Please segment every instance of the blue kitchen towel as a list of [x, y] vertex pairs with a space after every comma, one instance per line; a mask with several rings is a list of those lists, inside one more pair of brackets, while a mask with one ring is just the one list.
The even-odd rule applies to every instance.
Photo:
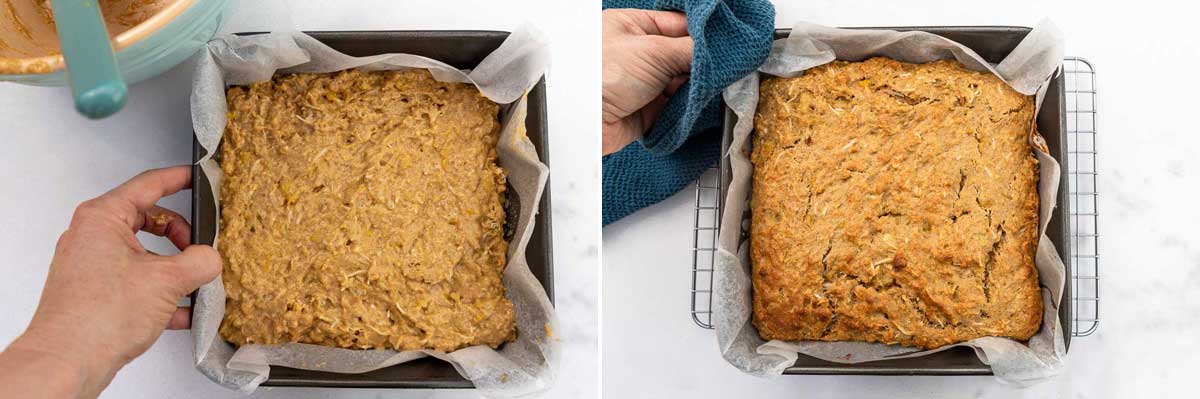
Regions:
[[722, 112], [720, 96], [725, 88], [758, 68], [765, 60], [771, 50], [774, 27], [774, 6], [766, 0], [603, 0], [603, 8], [632, 8], [681, 11], [687, 15], [688, 30], [694, 44], [690, 79], [669, 100], [660, 117], [642, 139], [613, 154], [603, 157], [603, 199], [602, 220], [606, 225], [642, 208], [664, 200], [697, 178], [718, 159], [720, 150]]

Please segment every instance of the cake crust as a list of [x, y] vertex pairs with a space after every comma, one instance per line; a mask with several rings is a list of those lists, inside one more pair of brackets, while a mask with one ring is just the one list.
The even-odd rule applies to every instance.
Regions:
[[269, 81], [227, 89], [228, 123], [221, 147], [221, 227], [217, 246], [224, 262], [223, 282], [227, 293], [226, 314], [219, 333], [233, 345], [297, 342], [356, 349], [439, 350], [447, 352], [474, 345], [498, 346], [515, 338], [515, 314], [501, 280], [505, 266], [504, 209], [505, 173], [496, 165], [496, 146], [499, 136], [498, 107], [471, 85], [438, 82], [425, 70], [370, 72], [352, 70], [329, 74], [284, 74]]
[[1035, 111], [1034, 98], [1016, 92], [994, 75], [971, 71], [952, 59], [915, 65], [884, 58], [874, 58], [861, 62], [836, 62], [808, 70], [797, 78], [767, 78], [761, 83], [751, 158], [754, 165], [751, 232], [753, 323], [763, 339], [879, 342], [930, 349], [991, 335], [1025, 341], [1039, 330], [1043, 308], [1034, 256], [1038, 239], [1038, 165], [1029, 143]]

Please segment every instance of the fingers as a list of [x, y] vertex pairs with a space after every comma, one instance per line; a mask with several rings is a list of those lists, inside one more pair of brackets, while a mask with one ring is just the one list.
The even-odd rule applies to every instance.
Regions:
[[678, 75], [680, 76], [675, 76], [672, 80], [667, 86], [664, 92], [667, 97], [671, 96], [675, 94], [685, 83], [687, 83], [690, 77], [686, 75]]
[[183, 285], [179, 287], [175, 287], [181, 295], [188, 293], [219, 276], [222, 269], [220, 256], [214, 248], [204, 245], [192, 245], [184, 248], [182, 252], [170, 257], [173, 270], [168, 271], [173, 274], [172, 283]]
[[133, 229], [144, 231], [162, 237], [168, 238], [181, 251], [190, 245], [191, 235], [191, 226], [183, 216], [171, 210], [156, 205], [139, 213]]
[[640, 132], [629, 122], [635, 117], [631, 116], [615, 122], [603, 124], [602, 147], [602, 154], [607, 155], [618, 151], [634, 141], [640, 136]]
[[669, 101], [665, 95], [660, 95], [635, 113], [615, 123], [605, 123], [603, 127], [602, 154], [606, 155], [617, 152], [643, 135], [655, 122]]
[[[102, 198], [131, 204], [137, 212], [142, 212], [151, 208], [162, 198], [190, 187], [191, 183], [191, 166], [187, 165], [150, 170], [142, 173], [105, 194]], [[137, 228], [136, 219], [131, 217], [130, 222], [132, 228]]]
[[646, 34], [673, 37], [682, 37], [688, 35], [686, 15], [678, 12], [662, 11], [655, 11], [635, 9], [629, 9], [625, 10], [619, 10], [627, 17], [626, 22], [632, 25]]
[[689, 76], [681, 75], [672, 79], [668, 84], [663, 93], [659, 95], [633, 114], [620, 118], [610, 122], [606, 116], [603, 124], [602, 147], [602, 154], [607, 155], [618, 151], [640, 137], [653, 126], [667, 104], [670, 96], [674, 95], [682, 86], [688, 82]]
[[[168, 294], [173, 298], [181, 297], [197, 289], [202, 285], [218, 277], [222, 268], [220, 258], [216, 250], [209, 246], [203, 245], [193, 245], [185, 248], [178, 254], [166, 258], [170, 262], [156, 262], [155, 265], [166, 266], [160, 272], [158, 282], [162, 284]], [[170, 330], [190, 329], [191, 307], [176, 307], [167, 324], [166, 328]], [[146, 255], [151, 257], [162, 258], [157, 255]]]
[[659, 36], [648, 36], [643, 39], [649, 40], [653, 51], [648, 54], [656, 61], [657, 67], [662, 69], [669, 76], [677, 76], [690, 72], [693, 53], [693, 40], [689, 37], [679, 37], [679, 38]]
[[166, 329], [171, 330], [182, 330], [190, 328], [191, 311], [191, 307], [177, 307], [168, 322]]
[[653, 126], [668, 102], [668, 98], [664, 95], [660, 95], [645, 107], [641, 109], [636, 117], [640, 118], [638, 129], [639, 128], [641, 133], [643, 134]]

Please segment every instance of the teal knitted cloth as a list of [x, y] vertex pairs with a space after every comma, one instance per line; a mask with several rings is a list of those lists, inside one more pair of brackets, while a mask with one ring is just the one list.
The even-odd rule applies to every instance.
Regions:
[[690, 78], [669, 101], [656, 123], [640, 140], [613, 154], [603, 157], [603, 199], [602, 220], [606, 225], [640, 209], [666, 199], [697, 178], [718, 159], [720, 150], [722, 111], [720, 94], [729, 85], [757, 69], [764, 61], [771, 50], [774, 26], [774, 6], [766, 0], [603, 0], [603, 8], [634, 8], [682, 11], [687, 15], [688, 31], [694, 42], [694, 52]]

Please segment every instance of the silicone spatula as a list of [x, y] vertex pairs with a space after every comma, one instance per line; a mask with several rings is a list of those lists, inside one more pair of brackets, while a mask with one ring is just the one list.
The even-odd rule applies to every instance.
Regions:
[[99, 119], [112, 115], [123, 107], [127, 99], [128, 89], [119, 72], [114, 53], [97, 0], [51, 0], [54, 17], [61, 48], [66, 64], [68, 78], [77, 111], [88, 118]]

